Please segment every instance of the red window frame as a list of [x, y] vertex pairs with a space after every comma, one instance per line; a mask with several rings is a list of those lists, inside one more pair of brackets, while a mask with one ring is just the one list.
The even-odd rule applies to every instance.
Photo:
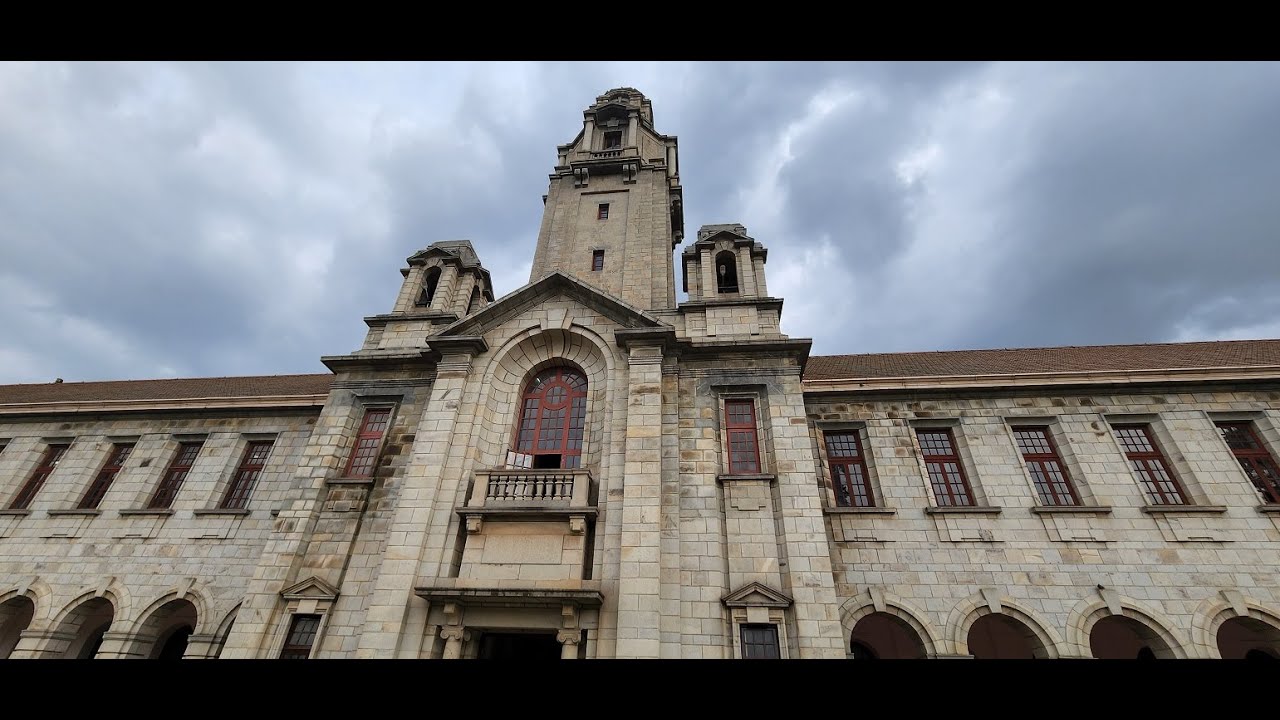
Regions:
[[1152, 437], [1149, 424], [1124, 424], [1113, 426], [1118, 440], [1132, 469], [1154, 505], [1185, 505], [1190, 504], [1180, 483], [1167, 462], [1159, 446]]
[[831, 473], [831, 479], [837, 506], [844, 507], [875, 507], [876, 503], [870, 482], [870, 478], [859, 430], [825, 432], [825, 441], [828, 463]]
[[580, 469], [584, 430], [587, 393], [587, 381], [585, 375], [570, 367], [558, 366], [541, 371], [529, 382], [522, 397], [521, 414], [515, 437], [515, 452], [533, 456], [533, 467], [549, 469], [558, 455], [558, 469]]
[[1271, 455], [1255, 431], [1253, 423], [1248, 421], [1220, 421], [1215, 424], [1221, 436], [1257, 490], [1263, 496], [1265, 504], [1280, 504], [1280, 471]]
[[109, 488], [134, 449], [134, 443], [118, 443], [114, 444], [106, 462], [95, 477], [78, 505], [78, 509], [96, 509], [101, 502]]
[[592, 271], [602, 271], [604, 267], [605, 250], [594, 250], [592, 260]]
[[267, 440], [265, 441], [252, 441], [248, 443], [241, 461], [221, 502], [220, 509], [244, 509], [270, 454], [275, 441]]
[[1047, 426], [1016, 426], [1011, 428], [1017, 445], [1041, 501], [1044, 506], [1077, 506], [1081, 504], [1078, 493], [1060, 456]]
[[975, 506], [974, 494], [964, 471], [963, 465], [957, 451], [953, 432], [951, 428], [939, 428], [928, 427], [916, 429], [917, 438], [938, 506]]
[[166, 471], [162, 479], [148, 504], [148, 509], [166, 509], [170, 507], [191, 469], [203, 446], [203, 441], [180, 443], [178, 450]]
[[289, 629], [279, 659], [309, 659], [320, 626], [321, 616], [317, 614], [294, 614], [291, 620]]
[[49, 476], [54, 470], [69, 448], [71, 444], [50, 444], [37, 467], [31, 476], [18, 493], [10, 505], [10, 509], [20, 510], [26, 509]]
[[346, 466], [345, 477], [354, 478], [371, 478], [375, 470], [383, 438], [390, 422], [391, 407], [367, 408]]
[[609, 219], [610, 203], [599, 203], [598, 205], [597, 220], [605, 220]]
[[761, 472], [759, 453], [755, 406], [754, 399], [725, 399], [724, 407], [729, 474], [753, 474]]

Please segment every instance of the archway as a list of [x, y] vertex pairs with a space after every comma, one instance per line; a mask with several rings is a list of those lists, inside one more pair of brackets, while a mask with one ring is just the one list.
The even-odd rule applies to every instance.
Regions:
[[152, 659], [181, 659], [186, 651], [187, 641], [197, 625], [198, 619], [197, 610], [193, 603], [185, 599], [175, 599], [165, 603], [155, 610], [140, 627], [138, 633], [140, 637], [148, 638], [149, 646], [144, 646], [135, 650], [137, 654]]
[[717, 293], [739, 293], [739, 284], [735, 253], [726, 249], [715, 256], [715, 270], [717, 281]]
[[858, 620], [851, 634], [850, 652], [854, 659], [917, 659], [926, 657], [925, 645], [916, 631], [907, 623], [894, 615], [884, 612], [874, 612]]
[[104, 597], [90, 599], [80, 604], [65, 617], [57, 630], [73, 637], [62, 654], [64, 658], [90, 659], [96, 656], [105, 635], [114, 621], [114, 608], [111, 602]]
[[967, 641], [969, 652], [975, 659], [1021, 659], [1048, 658], [1050, 654], [1034, 631], [1024, 623], [1010, 615], [992, 613], [984, 615], [973, 622], [968, 632]]
[[1218, 629], [1217, 642], [1221, 657], [1225, 659], [1280, 659], [1280, 629], [1254, 618], [1242, 617], [1235, 617], [1224, 621]]
[[424, 284], [417, 301], [415, 305], [422, 306], [430, 306], [433, 301], [441, 275], [441, 269], [437, 266], [429, 269], [426, 274]]
[[1156, 631], [1139, 621], [1132, 618], [1118, 615], [1110, 615], [1097, 621], [1089, 633], [1090, 647], [1093, 657], [1100, 659], [1140, 659], [1175, 658], [1175, 654]]
[[21, 632], [27, 628], [34, 615], [35, 609], [34, 603], [30, 598], [23, 596], [16, 596], [0, 604], [0, 660], [9, 657], [19, 641]]

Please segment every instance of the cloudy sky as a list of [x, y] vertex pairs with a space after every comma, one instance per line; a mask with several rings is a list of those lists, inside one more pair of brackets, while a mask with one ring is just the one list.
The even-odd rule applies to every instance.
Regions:
[[438, 239], [471, 238], [501, 295], [526, 283], [556, 145], [571, 141], [581, 126], [581, 111], [608, 88], [632, 85], [652, 99], [658, 131], [679, 136], [687, 227], [738, 221], [769, 248], [769, 289], [785, 299], [783, 332], [815, 339], [814, 354], [1280, 337], [1280, 64], [1244, 63], [940, 63], [526, 64], [492, 63], [124, 63], [0, 63], [0, 383], [325, 371], [317, 358], [358, 349], [366, 328], [360, 318], [389, 310], [406, 256]]

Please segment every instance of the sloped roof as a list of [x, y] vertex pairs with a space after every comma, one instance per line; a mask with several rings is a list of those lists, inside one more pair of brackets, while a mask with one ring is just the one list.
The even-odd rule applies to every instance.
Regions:
[[1178, 370], [1280, 366], [1280, 339], [1093, 346], [1084, 346], [810, 356], [804, 374], [804, 381], [982, 375], [1153, 370]]
[[81, 382], [44, 383], [0, 385], [0, 404], [150, 400], [186, 400], [210, 398], [238, 398], [242, 397], [323, 395], [328, 393], [333, 378], [332, 374], [304, 374], [300, 375], [285, 375]]

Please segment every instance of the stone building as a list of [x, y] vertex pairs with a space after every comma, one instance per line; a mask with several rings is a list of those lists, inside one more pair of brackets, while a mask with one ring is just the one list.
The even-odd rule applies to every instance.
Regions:
[[[0, 398], [0, 657], [415, 658], [1280, 657], [1280, 489], [1274, 457], [1280, 449], [1280, 340], [809, 357], [811, 342], [780, 333], [781, 300], [766, 290], [766, 248], [738, 224], [704, 226], [685, 246], [677, 138], [658, 133], [649, 99], [622, 87], [595, 99], [576, 138], [557, 150], [529, 284], [496, 300], [488, 274], [469, 241], [437, 242], [409, 258], [391, 311], [370, 317], [362, 348], [323, 358], [327, 374], [2, 386]], [[677, 301], [675, 261], [687, 300]]]

